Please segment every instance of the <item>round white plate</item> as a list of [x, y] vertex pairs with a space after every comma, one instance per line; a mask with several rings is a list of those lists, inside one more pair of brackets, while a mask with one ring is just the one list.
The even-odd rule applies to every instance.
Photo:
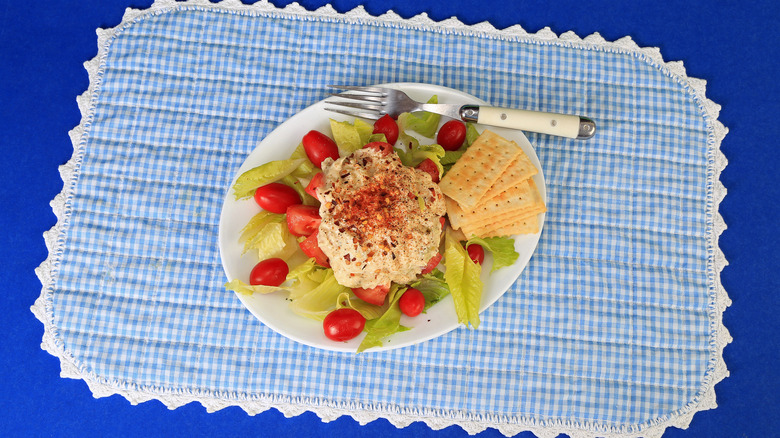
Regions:
[[[269, 161], [287, 159], [300, 142], [303, 135], [313, 128], [330, 135], [329, 119], [344, 120], [354, 120], [350, 117], [326, 111], [325, 104], [321, 101], [303, 110], [283, 123], [266, 137], [248, 156], [238, 171], [225, 196], [219, 224], [219, 246], [223, 267], [228, 280], [239, 279], [248, 283], [249, 272], [258, 261], [256, 255], [250, 252], [242, 256], [242, 246], [238, 240], [240, 231], [260, 209], [252, 198], [236, 201], [232, 193], [232, 184], [239, 175], [248, 170]], [[365, 334], [347, 342], [337, 342], [327, 339], [323, 332], [322, 323], [294, 314], [289, 308], [285, 291], [265, 295], [257, 294], [249, 296], [236, 294], [247, 309], [264, 324], [283, 336], [310, 346], [330, 350], [355, 352]], [[424, 313], [414, 318], [403, 317], [401, 324], [412, 329], [386, 338], [381, 348], [373, 348], [366, 351], [379, 351], [412, 345], [443, 335], [459, 326], [451, 296], [447, 297]], [[489, 274], [493, 259], [486, 253], [482, 277], [484, 287], [480, 311], [484, 310], [501, 297], [516, 280], [527, 264], [537, 246], [544, 220], [543, 213], [540, 217], [540, 232], [536, 234], [515, 236], [515, 248], [520, 255], [515, 264]], [[483, 104], [487, 103], [471, 95], [449, 88], [432, 85], [412, 83], [382, 84], [402, 90], [418, 101], [426, 101], [433, 95], [437, 95], [440, 103]], [[533, 179], [546, 202], [546, 187], [538, 158], [533, 148], [521, 131], [476, 125], [480, 132], [486, 128], [518, 144], [540, 171]], [[442, 116], [442, 123], [448, 120]]]

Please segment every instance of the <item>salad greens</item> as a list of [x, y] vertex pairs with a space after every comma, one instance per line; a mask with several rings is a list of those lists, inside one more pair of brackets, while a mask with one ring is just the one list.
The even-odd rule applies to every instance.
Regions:
[[[410, 113], [402, 113], [398, 118], [399, 131], [403, 132], [409, 130], [414, 131], [425, 137], [432, 138], [436, 132], [440, 119], [440, 115], [423, 111]], [[438, 98], [435, 94], [426, 102], [430, 104], [438, 104]]]
[[[407, 285], [392, 284], [384, 304], [377, 306], [357, 298], [350, 288], [338, 284], [332, 269], [319, 266], [312, 257], [292, 268], [279, 287], [250, 285], [236, 279], [225, 284], [225, 289], [246, 295], [257, 293], [264, 294], [280, 291], [287, 292], [291, 310], [299, 315], [321, 321], [334, 310], [346, 307], [356, 310], [366, 319], [365, 336], [356, 352], [382, 346], [383, 339], [395, 333], [410, 330], [401, 324], [402, 314], [398, 301], [408, 288], [418, 289], [425, 299], [424, 312], [447, 296], [452, 295], [459, 323], [476, 328], [480, 325], [479, 310], [483, 285], [480, 278], [482, 267], [472, 261], [466, 250], [467, 245], [478, 244], [493, 254], [493, 264], [491, 272], [514, 263], [518, 258], [513, 239], [502, 237], [481, 238], [473, 237], [464, 244], [458, 241], [451, 229], [447, 227], [444, 238], [444, 272], [436, 269]], [[431, 113], [403, 113], [398, 119], [400, 148], [394, 148], [404, 165], [414, 168], [428, 158], [434, 162], [442, 175], [456, 162], [479, 135], [473, 124], [467, 124], [466, 144], [458, 151], [446, 151], [438, 144], [421, 145], [417, 139], [404, 131], [414, 131], [430, 139], [435, 134], [439, 123], [439, 116]], [[271, 161], [241, 174], [233, 186], [236, 199], [250, 197], [258, 187], [274, 182], [280, 182], [294, 188], [306, 205], [318, 205], [318, 201], [304, 190], [304, 186], [320, 170], [309, 160], [301, 142], [287, 160]], [[297, 238], [288, 231], [285, 215], [262, 211], [252, 218], [241, 231], [239, 240], [243, 243], [243, 252], [256, 251], [260, 260], [276, 257], [288, 260], [301, 253], [298, 243], [303, 237]], [[334, 140], [342, 153], [350, 153], [374, 141], [386, 142], [385, 134], [373, 134], [373, 126], [357, 118], [353, 123], [331, 120], [330, 126]], [[438, 103], [438, 96], [434, 96], [427, 102]]]
[[305, 162], [304, 158], [292, 158], [287, 160], [272, 161], [249, 170], [239, 176], [233, 186], [235, 198], [240, 199], [252, 196], [258, 187], [275, 182], [295, 171]]

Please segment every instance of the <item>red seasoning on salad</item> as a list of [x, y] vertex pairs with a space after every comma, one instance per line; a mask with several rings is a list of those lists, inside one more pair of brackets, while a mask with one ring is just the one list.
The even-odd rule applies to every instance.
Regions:
[[394, 283], [404, 284], [416, 279], [431, 258], [437, 254], [442, 230], [440, 219], [445, 213], [444, 198], [439, 188], [426, 173], [403, 165], [396, 153], [384, 153], [374, 148], [363, 148], [335, 161], [329, 159], [323, 160], [324, 185], [320, 190], [320, 215], [322, 219], [319, 230], [319, 247], [329, 257], [337, 282], [348, 287], [367, 288]]

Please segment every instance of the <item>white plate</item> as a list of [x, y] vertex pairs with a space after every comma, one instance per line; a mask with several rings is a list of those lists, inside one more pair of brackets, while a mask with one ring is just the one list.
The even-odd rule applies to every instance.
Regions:
[[[326, 338], [320, 322], [296, 315], [290, 310], [284, 291], [272, 294], [247, 296], [236, 294], [249, 311], [263, 323], [281, 335], [310, 346], [330, 350], [355, 352], [365, 334], [347, 342], [335, 342]], [[322, 101], [303, 110], [283, 123], [266, 137], [250, 154], [236, 173], [236, 178], [245, 171], [269, 161], [287, 159], [300, 142], [303, 135], [313, 128], [329, 134], [329, 119], [344, 120], [354, 120], [349, 117], [326, 111]], [[252, 198], [236, 201], [232, 193], [232, 182], [224, 198], [219, 227], [219, 246], [223, 267], [228, 280], [239, 279], [248, 283], [249, 272], [258, 261], [256, 255], [250, 252], [242, 256], [242, 246], [238, 240], [240, 231], [245, 225], [260, 209]], [[457, 318], [451, 296], [447, 297], [430, 308], [428, 312], [413, 318], [403, 317], [402, 324], [412, 329], [386, 338], [382, 348], [373, 348], [366, 351], [379, 351], [413, 345], [442, 335], [458, 327]], [[482, 276], [484, 287], [480, 311], [484, 310], [500, 298], [516, 280], [527, 264], [537, 246], [544, 220], [544, 215], [540, 216], [540, 233], [515, 237], [515, 247], [520, 256], [516, 263], [489, 274], [492, 259], [487, 253]], [[425, 101], [435, 94], [441, 103], [466, 103], [487, 104], [480, 99], [453, 89], [433, 85], [410, 83], [397, 83], [382, 85], [401, 89], [417, 100]], [[538, 158], [533, 148], [521, 131], [490, 127], [492, 131], [519, 144], [540, 172], [533, 178], [546, 202], [546, 187]], [[477, 125], [480, 132], [487, 126]]]

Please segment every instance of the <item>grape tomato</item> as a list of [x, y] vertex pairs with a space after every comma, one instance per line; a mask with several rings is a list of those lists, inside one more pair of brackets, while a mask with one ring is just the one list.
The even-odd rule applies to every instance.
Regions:
[[286, 262], [280, 258], [271, 258], [262, 261], [255, 265], [251, 272], [249, 281], [251, 285], [280, 286], [285, 280], [289, 272], [289, 268]]
[[281, 183], [270, 183], [256, 189], [254, 196], [256, 203], [265, 210], [279, 214], [284, 214], [290, 205], [299, 204], [303, 202], [297, 192], [291, 187]]
[[331, 340], [340, 342], [347, 341], [356, 337], [362, 332], [365, 326], [366, 320], [358, 311], [350, 308], [341, 308], [331, 312], [323, 319], [323, 329], [326, 337]]

